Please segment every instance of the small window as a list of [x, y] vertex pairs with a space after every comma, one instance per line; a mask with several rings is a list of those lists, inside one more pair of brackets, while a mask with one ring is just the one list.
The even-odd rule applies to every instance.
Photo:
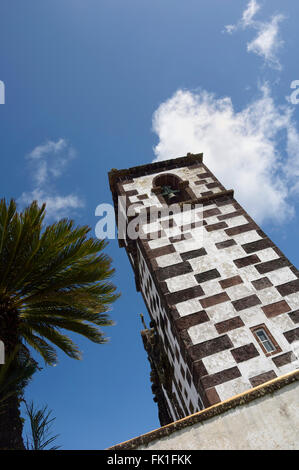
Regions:
[[271, 352], [275, 351], [276, 348], [275, 347], [269, 338], [267, 334], [263, 328], [261, 328], [257, 330], [256, 329], [255, 333], [258, 337], [261, 342], [267, 351], [267, 352]]
[[264, 325], [259, 325], [252, 328], [251, 329], [251, 330], [261, 347], [263, 351], [267, 356], [275, 354], [281, 351], [281, 349], [271, 334], [267, 327], [263, 324]]

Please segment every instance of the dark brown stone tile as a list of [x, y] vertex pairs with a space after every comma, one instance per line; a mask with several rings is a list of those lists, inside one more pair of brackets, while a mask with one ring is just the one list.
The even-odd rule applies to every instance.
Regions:
[[231, 204], [233, 203], [233, 199], [231, 197], [223, 196], [224, 197], [220, 197], [215, 200], [215, 205], [216, 203], [217, 207], [221, 207], [226, 205]]
[[206, 180], [203, 179], [199, 181], [195, 181], [194, 184], [197, 185], [201, 185], [206, 184]]
[[218, 182], [213, 182], [211, 183], [207, 183], [206, 186], [208, 189], [212, 189], [217, 187], [221, 187], [221, 184]]
[[299, 291], [299, 279], [292, 281], [276, 286], [275, 286], [279, 293], [283, 296], [289, 295], [295, 293]]
[[192, 272], [192, 268], [188, 262], [180, 262], [182, 263], [177, 263], [170, 266], [165, 267], [161, 268], [161, 266], [156, 272], [157, 279], [160, 281], [163, 281], [170, 278], [185, 274]]
[[297, 310], [292, 312], [291, 312], [288, 314], [291, 319], [295, 324], [299, 323], [299, 310]]
[[284, 353], [282, 354], [273, 358], [272, 359], [272, 360], [277, 367], [281, 367], [296, 360], [297, 360], [297, 358], [293, 352], [294, 351], [290, 351], [286, 353]]
[[221, 384], [234, 379], [240, 377], [241, 375], [240, 371], [237, 366], [206, 376], [201, 379], [203, 387], [206, 388], [214, 387]]
[[252, 358], [259, 356], [259, 353], [253, 343], [252, 343], [245, 345], [232, 350], [231, 351], [232, 354], [234, 358], [237, 363], [243, 362], [251, 359]]
[[295, 341], [299, 340], [299, 327], [294, 329], [293, 329], [283, 333], [285, 337], [289, 343], [293, 343]]
[[197, 381], [202, 377], [208, 375], [207, 369], [206, 368], [202, 360], [200, 360], [192, 363], [193, 377], [194, 375], [195, 381]]
[[233, 345], [228, 335], [222, 335], [224, 336], [217, 337], [207, 341], [194, 345], [189, 348], [189, 352], [192, 360], [198, 360], [224, 350], [229, 349], [233, 347]]
[[171, 219], [164, 220], [160, 222], [161, 227], [164, 229], [166, 229], [171, 228], [176, 226], [176, 224], [174, 220], [174, 219], [171, 218]]
[[214, 223], [216, 224], [206, 225], [205, 227], [208, 232], [209, 232], [226, 228], [227, 226], [226, 222], [225, 222]]
[[212, 176], [211, 173], [207, 172], [203, 173], [197, 174], [197, 177], [202, 180], [203, 179], [208, 178]]
[[166, 234], [163, 230], [159, 230], [155, 232], [150, 232], [146, 234], [146, 239], [149, 240], [155, 240], [157, 239], [166, 238]]
[[194, 276], [199, 284], [200, 283], [206, 282], [210, 280], [212, 280], [221, 276], [217, 269], [213, 269], [202, 273], [196, 274]]
[[169, 237], [169, 241], [172, 243], [174, 243], [185, 240], [191, 239], [192, 237], [191, 233], [182, 233], [184, 234], [180, 234], [173, 237]]
[[187, 315], [176, 320], [175, 323], [179, 331], [180, 330], [187, 329], [195, 325], [200, 324], [206, 322], [210, 320], [205, 310], [202, 310], [189, 315]]
[[253, 307], [261, 303], [260, 299], [254, 294], [252, 295], [232, 302], [232, 303], [237, 312], [245, 309]]
[[247, 254], [255, 252], [271, 247], [273, 244], [270, 239], [266, 238], [264, 238], [253, 242], [247, 243], [242, 245], [242, 247]]
[[201, 196], [208, 196], [214, 194], [213, 191], [205, 191], [201, 193]]
[[[289, 264], [287, 260], [283, 258], [278, 258], [276, 259], [261, 263], [255, 266], [255, 267], [260, 274], [264, 274], [280, 268], [288, 266]], [[299, 279], [298, 282], [299, 284]]]
[[213, 387], [206, 390], [205, 389], [206, 396], [210, 406], [211, 406], [217, 403], [221, 402], [221, 400], [215, 388]]
[[239, 226], [233, 227], [226, 230], [225, 231], [228, 236], [232, 236], [247, 232], [247, 231], [256, 230], [256, 226], [252, 223], [247, 223], [249, 224], [244, 224]]
[[219, 282], [222, 288], [225, 289], [239, 284], [243, 283], [243, 281], [240, 276], [237, 275], [223, 280]]
[[229, 239], [221, 242], [219, 242], [214, 245], [219, 249], [223, 249], [231, 246], [236, 245], [236, 241], [232, 239]]
[[229, 296], [224, 292], [222, 293], [218, 294], [204, 298], [205, 299], [200, 300], [200, 302], [203, 308], [207, 308], [215, 305], [221, 303], [225, 302], [230, 300]]
[[255, 289], [257, 290], [261, 290], [272, 286], [273, 285], [271, 281], [266, 277], [264, 277], [257, 280], [252, 281], [252, 283]]
[[196, 228], [201, 227], [204, 225], [207, 225], [206, 221], [200, 220], [202, 221], [193, 222], [183, 225], [180, 227], [182, 232], [192, 229]]
[[134, 189], [135, 190], [132, 190], [126, 191], [126, 196], [128, 197], [136, 195], [138, 195], [138, 191]]
[[230, 219], [235, 217], [243, 215], [243, 211], [239, 210], [233, 212], [226, 214], [225, 214], [218, 216], [219, 221]]
[[291, 310], [291, 309], [285, 300], [282, 300], [262, 307], [262, 309], [267, 317], [270, 318], [274, 317], [281, 314], [285, 313]]
[[222, 213], [220, 211], [218, 208], [214, 208], [212, 209], [204, 210], [202, 214], [198, 214], [199, 217], [202, 218], [208, 218]]
[[244, 322], [242, 320], [239, 316], [237, 316], [227, 320], [217, 323], [214, 325], [216, 329], [219, 334], [223, 334], [234, 329], [244, 326]]
[[252, 386], [255, 387], [271, 380], [277, 377], [276, 373], [272, 370], [269, 371], [258, 375], [257, 375], [253, 377], [249, 378], [249, 380]]
[[148, 199], [148, 195], [146, 194], [140, 194], [142, 195], [138, 195], [137, 197], [139, 200], [143, 200]]
[[184, 261], [206, 255], [207, 253], [205, 249], [206, 248], [201, 248], [199, 249], [198, 249], [183, 253], [180, 253], [180, 255], [183, 260]]
[[199, 285], [197, 286], [188, 288], [181, 290], [177, 292], [171, 293], [165, 296], [168, 305], [174, 305], [178, 303], [198, 297], [203, 296], [204, 292], [201, 286]]
[[148, 258], [154, 258], [162, 256], [176, 252], [176, 251], [173, 245], [171, 244], [169, 244], [164, 246], [149, 250], [148, 253]]
[[250, 265], [258, 263], [261, 261], [259, 257], [258, 256], [254, 254], [246, 257], [243, 257], [232, 261], [235, 263], [235, 264], [239, 269]]

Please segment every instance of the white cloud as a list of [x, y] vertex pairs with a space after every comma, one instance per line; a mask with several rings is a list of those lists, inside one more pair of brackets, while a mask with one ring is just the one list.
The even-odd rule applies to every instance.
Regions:
[[247, 44], [247, 50], [256, 54], [264, 58], [265, 62], [272, 67], [281, 70], [282, 68], [277, 56], [279, 49], [282, 47], [283, 43], [279, 36], [279, 23], [285, 18], [281, 15], [275, 15], [270, 22], [266, 23], [259, 23], [257, 28], [258, 32], [256, 38]]
[[54, 183], [56, 179], [63, 175], [63, 173], [70, 161], [75, 157], [76, 153], [73, 147], [64, 139], [60, 138], [57, 142], [53, 141], [48, 141], [44, 144], [35, 147], [26, 157], [29, 162], [31, 175], [34, 183], [34, 190], [27, 192], [23, 192], [18, 201], [23, 206], [29, 204], [35, 199], [41, 204], [46, 201], [46, 215], [47, 219], [58, 219], [64, 217], [70, 217], [75, 209], [84, 207], [84, 203], [77, 195], [73, 194], [62, 196], [58, 194]]
[[258, 4], [256, 0], [250, 0], [247, 6], [247, 7], [243, 13], [241, 22], [244, 28], [252, 24], [253, 22], [253, 18], [260, 9], [261, 8], [259, 4]]
[[258, 21], [254, 19], [255, 16], [261, 7], [256, 0], [250, 0], [247, 7], [244, 11], [241, 19], [237, 24], [225, 26], [225, 32], [230, 34], [239, 29], [254, 28], [257, 32], [256, 37], [251, 41], [247, 43], [247, 51], [255, 53], [264, 59], [265, 64], [280, 71], [282, 68], [278, 58], [278, 53], [283, 44], [283, 40], [280, 38], [279, 27], [280, 22], [284, 19], [284, 15], [278, 14], [274, 15], [270, 21], [266, 22]]
[[[154, 150], [157, 161], [185, 155], [189, 152], [204, 153], [204, 162], [226, 187], [235, 189], [235, 197], [259, 223], [269, 219], [281, 221], [293, 216], [294, 210], [288, 198], [292, 191], [298, 190], [299, 162], [299, 135], [292, 120], [292, 112], [288, 106], [276, 106], [271, 96], [268, 86], [264, 85], [258, 98], [241, 111], [235, 111], [230, 98], [216, 98], [213, 94], [203, 91], [196, 93], [179, 90], [168, 100], [160, 105], [153, 117], [153, 129], [160, 139]], [[282, 135], [284, 135], [284, 149], [281, 148]], [[297, 174], [292, 170], [297, 167]]]

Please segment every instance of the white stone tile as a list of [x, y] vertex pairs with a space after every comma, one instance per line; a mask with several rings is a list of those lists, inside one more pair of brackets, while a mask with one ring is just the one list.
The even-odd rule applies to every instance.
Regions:
[[258, 272], [254, 266], [250, 265], [239, 269], [239, 274], [242, 278], [243, 280], [247, 282], [251, 282], [253, 280], [260, 279], [261, 275]]
[[199, 257], [200, 258], [195, 258], [188, 260], [191, 265], [192, 268], [195, 273], [202, 273], [209, 270], [214, 269], [216, 268], [219, 263], [217, 263], [217, 259], [215, 255], [211, 254], [212, 255], [207, 255]]
[[145, 233], [155, 232], [160, 230], [160, 226], [158, 222], [153, 222], [148, 224], [142, 225], [142, 227]]
[[268, 249], [261, 250], [255, 253], [259, 258], [262, 261], [260, 262], [264, 262], [279, 258], [279, 255], [271, 248], [266, 248]]
[[217, 323], [231, 318], [235, 316], [236, 316], [236, 312], [231, 302], [225, 302], [208, 308], [207, 311], [209, 317], [213, 323]]
[[274, 287], [270, 287], [262, 290], [258, 291], [255, 292], [261, 301], [263, 305], [266, 305], [274, 303], [283, 300], [283, 299], [276, 289]]
[[250, 343], [255, 342], [254, 337], [250, 330], [249, 330], [247, 326], [245, 326], [230, 331], [228, 332], [227, 333], [231, 340], [235, 348], [246, 345]]
[[134, 189], [137, 189], [138, 185], [138, 182], [137, 184], [135, 180], [133, 183], [123, 184], [123, 188], [126, 192]]
[[192, 239], [185, 240], [178, 242], [175, 243], [174, 246], [177, 252], [181, 253], [185, 253], [193, 250], [198, 249], [203, 247], [202, 241], [200, 239], [196, 239], [192, 238]]
[[175, 226], [177, 227], [165, 228], [162, 227], [162, 231], [163, 229], [165, 233], [168, 238], [173, 237], [180, 236], [182, 232], [181, 231], [180, 227], [179, 227]]
[[223, 401], [233, 397], [252, 388], [250, 383], [246, 379], [242, 377], [238, 377], [238, 378], [232, 380], [216, 386], [216, 390], [222, 402]]
[[164, 238], [159, 238], [152, 240], [149, 241], [148, 244], [151, 249], [153, 249], [165, 246], [170, 244], [170, 243], [167, 237], [162, 237]]
[[226, 291], [228, 295], [232, 301], [238, 300], [244, 297], [246, 297], [255, 293], [253, 289], [248, 288], [246, 285], [242, 284], [237, 284], [239, 285], [236, 285], [226, 289]]
[[236, 211], [236, 210], [233, 205], [229, 204], [224, 206], [223, 206], [219, 208], [221, 212], [222, 215], [232, 213]]
[[289, 267], [285, 267], [269, 272], [265, 274], [273, 284], [274, 285], [278, 285], [286, 283], [293, 280], [297, 279], [296, 275], [291, 271]]
[[299, 292], [297, 292], [284, 297], [284, 298], [288, 304], [291, 308], [292, 310], [296, 310], [299, 309]]
[[156, 261], [159, 267], [163, 268], [171, 265], [177, 264], [182, 262], [182, 260], [179, 254], [174, 252], [169, 254], [160, 256], [156, 258]]
[[267, 317], [265, 315], [259, 306], [258, 306], [247, 309], [246, 309], [242, 311], [238, 312], [238, 314], [247, 327], [250, 328], [266, 322]]
[[229, 278], [238, 275], [240, 275], [239, 269], [233, 264], [230, 262], [222, 262], [217, 268], [223, 280], [224, 279]]
[[213, 374], [235, 366], [237, 364], [236, 363], [230, 351], [229, 350], [225, 350], [211, 355], [204, 358], [203, 357], [203, 362], [209, 374]]
[[267, 358], [262, 352], [261, 355], [253, 358], [238, 364], [238, 367], [242, 375], [245, 379], [249, 379], [258, 375], [269, 371], [275, 369], [275, 366], [271, 359]]
[[198, 285], [196, 280], [194, 276], [191, 274], [186, 274], [178, 276], [166, 280], [167, 285], [170, 292], [175, 292], [188, 288], [193, 287]]
[[176, 305], [177, 310], [181, 317], [200, 311], [202, 308], [198, 300], [196, 299], [189, 299], [191, 300], [184, 301], [177, 304]]
[[268, 326], [271, 333], [274, 337], [277, 332], [280, 336], [282, 332], [285, 332], [292, 329], [296, 327], [296, 326], [290, 318], [287, 312], [276, 316], [269, 319], [268, 320]]
[[238, 245], [233, 245], [224, 249], [219, 250], [220, 254], [224, 256], [229, 260], [233, 263], [233, 260], [247, 256], [246, 255], [246, 254], [242, 248]]
[[197, 344], [211, 339], [219, 336], [219, 335], [213, 324], [210, 322], [206, 322], [201, 324], [195, 325], [191, 327], [187, 330], [193, 344]]
[[215, 294], [217, 294], [223, 291], [223, 290], [218, 280], [213, 280], [209, 281], [201, 283], [201, 285], [203, 289], [206, 296], [211, 296]]
[[236, 235], [232, 236], [231, 238], [235, 239], [236, 242], [240, 244], [240, 245], [258, 240], [262, 238], [256, 231], [257, 230], [250, 230], [250, 231]]
[[294, 370], [299, 368], [299, 360], [292, 362], [278, 368], [280, 374], [278, 375], [284, 375], [288, 373], [293, 371]]
[[229, 227], [229, 228], [246, 224], [248, 223], [248, 220], [243, 216], [236, 216], [238, 217], [229, 218], [231, 219], [226, 219], [225, 221]]

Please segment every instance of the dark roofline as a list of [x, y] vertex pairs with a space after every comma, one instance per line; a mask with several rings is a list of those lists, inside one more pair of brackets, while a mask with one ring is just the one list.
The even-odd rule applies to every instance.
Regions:
[[203, 160], [203, 153], [197, 154], [188, 153], [186, 156], [172, 159], [155, 162], [148, 164], [133, 167], [126, 169], [119, 169], [112, 168], [108, 174], [110, 187], [114, 198], [117, 192], [116, 183], [122, 181], [147, 175], [176, 168], [180, 168], [185, 166], [189, 166], [201, 164]]

